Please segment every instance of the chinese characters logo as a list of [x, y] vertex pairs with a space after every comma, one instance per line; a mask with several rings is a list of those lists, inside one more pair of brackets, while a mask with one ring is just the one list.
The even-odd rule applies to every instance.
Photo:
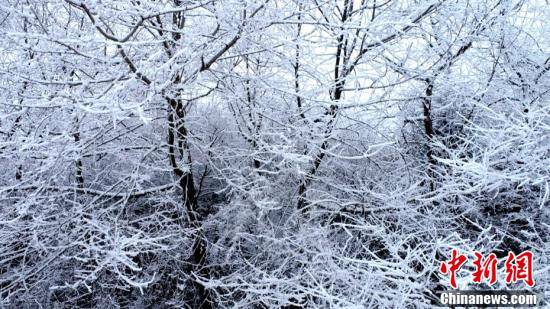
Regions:
[[[505, 279], [507, 284], [515, 283], [522, 280], [528, 287], [533, 287], [535, 283], [533, 276], [533, 253], [530, 251], [525, 251], [517, 255], [511, 252], [509, 252], [504, 264], [504, 268], [506, 276]], [[491, 286], [497, 282], [498, 262], [496, 255], [492, 253], [485, 257], [480, 252], [474, 252], [475, 258], [473, 262], [474, 270], [471, 274], [472, 281], [479, 284], [485, 281]], [[450, 277], [450, 284], [452, 288], [457, 289], [456, 274], [468, 260], [467, 255], [459, 254], [457, 250], [453, 248], [450, 260], [442, 262], [439, 269], [441, 273]]]

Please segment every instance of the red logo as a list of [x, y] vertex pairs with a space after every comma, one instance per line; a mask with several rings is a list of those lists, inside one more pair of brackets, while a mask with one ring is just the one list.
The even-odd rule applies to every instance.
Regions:
[[458, 255], [457, 250], [453, 248], [451, 260], [447, 262], [443, 262], [440, 267], [440, 271], [445, 275], [450, 274], [450, 283], [453, 288], [457, 289], [456, 278], [456, 272], [459, 271], [462, 266], [467, 262], [468, 258], [464, 255]]
[[514, 283], [520, 280], [524, 281], [529, 287], [533, 287], [535, 283], [533, 277], [533, 253], [529, 251], [525, 251], [520, 254], [516, 256], [510, 251], [505, 263], [506, 274], [506, 280], [507, 284]]
[[475, 283], [482, 283], [484, 278], [485, 279], [489, 280], [489, 286], [491, 286], [497, 282], [497, 265], [498, 261], [496, 256], [493, 252], [485, 259], [483, 259], [483, 255], [479, 252], [475, 252], [476, 258], [473, 263], [475, 267], [475, 271], [472, 274], [474, 284]]
[[[533, 287], [535, 283], [533, 276], [533, 253], [530, 251], [524, 251], [516, 256], [513, 252], [509, 252], [504, 265], [504, 269], [506, 276], [506, 283], [510, 284], [522, 281], [530, 287]], [[479, 252], [474, 252], [475, 258], [473, 262], [474, 270], [471, 274], [472, 282], [479, 284], [485, 282], [490, 286], [494, 285], [498, 279], [498, 266], [499, 262], [495, 254], [492, 253], [485, 257]], [[449, 281], [452, 288], [457, 289], [456, 275], [468, 260], [467, 256], [463, 254], [458, 254], [457, 250], [453, 249], [451, 253], [451, 259], [447, 261], [442, 262], [439, 269], [441, 273], [450, 277]]]

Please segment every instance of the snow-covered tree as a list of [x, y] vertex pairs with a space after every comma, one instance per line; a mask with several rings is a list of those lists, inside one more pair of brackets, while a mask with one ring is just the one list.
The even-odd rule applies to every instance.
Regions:
[[550, 43], [547, 38], [549, 7], [537, 0], [433, 0], [255, 0], [4, 0], [0, 5], [0, 191], [0, 305], [8, 307], [154, 307], [219, 308], [429, 307], [434, 291], [448, 284], [438, 272], [438, 264], [449, 256], [451, 248], [497, 254], [499, 258], [528, 249], [535, 253], [537, 289], [548, 287], [550, 174]]

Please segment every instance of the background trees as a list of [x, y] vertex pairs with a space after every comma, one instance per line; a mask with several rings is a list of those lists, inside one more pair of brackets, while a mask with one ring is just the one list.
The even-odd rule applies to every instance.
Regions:
[[59, 306], [312, 307], [399, 307], [413, 304], [429, 306], [430, 291], [446, 282], [436, 274], [437, 264], [455, 247], [468, 252], [475, 250], [500, 254], [530, 249], [536, 253], [538, 288], [547, 287], [548, 231], [549, 167], [548, 43], [545, 33], [549, 9], [537, 1], [221, 1], [7, 1], [0, 5], [1, 74], [0, 215], [0, 291], [5, 306]]

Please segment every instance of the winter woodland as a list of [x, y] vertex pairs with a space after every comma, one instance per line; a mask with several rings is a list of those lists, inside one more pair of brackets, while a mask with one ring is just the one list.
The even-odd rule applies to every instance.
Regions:
[[[437, 270], [454, 248], [465, 254], [495, 252], [500, 260], [510, 252], [530, 250], [535, 254], [535, 290], [550, 291], [550, 4], [545, 0], [0, 0], [0, 307], [14, 308], [429, 308], [436, 289], [448, 289], [448, 279]], [[457, 281], [461, 289], [484, 289], [462, 274]], [[501, 277], [493, 289], [525, 288], [521, 283], [509, 287]]]

